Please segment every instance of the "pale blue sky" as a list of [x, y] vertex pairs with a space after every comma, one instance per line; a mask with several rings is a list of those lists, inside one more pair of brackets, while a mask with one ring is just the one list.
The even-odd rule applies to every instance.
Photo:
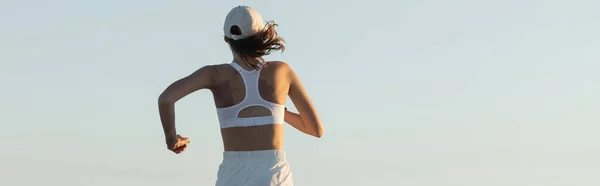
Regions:
[[166, 150], [156, 103], [157, 97], [170, 83], [204, 65], [230, 62], [230, 52], [222, 38], [222, 24], [225, 16], [232, 7], [242, 4], [256, 8], [266, 20], [274, 20], [281, 25], [277, 30], [288, 42], [288, 51], [267, 58], [287, 61], [299, 74], [319, 111], [325, 127], [324, 138], [316, 139], [286, 127], [285, 146], [297, 186], [330, 186], [406, 185], [415, 186], [599, 186], [600, 159], [600, 118], [597, 114], [600, 102], [600, 18], [598, 1], [515, 0], [495, 1], [458, 0], [390, 1], [193, 1], [115, 0], [93, 1], [69, 0], [1, 0], [0, 8], [0, 186], [60, 185], [67, 186], [108, 186], [213, 185], [221, 158], [222, 148], [216, 114], [209, 91], [196, 92], [180, 101], [176, 108], [178, 132], [193, 138], [188, 151], [178, 156]]

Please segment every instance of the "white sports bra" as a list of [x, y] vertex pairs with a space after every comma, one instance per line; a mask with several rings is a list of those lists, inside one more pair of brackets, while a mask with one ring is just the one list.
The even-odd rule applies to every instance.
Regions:
[[[243, 79], [246, 91], [244, 100], [237, 104], [229, 107], [221, 108], [217, 108], [217, 112], [220, 125], [220, 128], [241, 127], [257, 126], [271, 124], [284, 124], [285, 105], [276, 104], [265, 100], [261, 97], [258, 89], [258, 85], [260, 73], [258, 70], [248, 71], [244, 69], [236, 63], [233, 62], [229, 64], [238, 71]], [[237, 117], [240, 111], [251, 106], [259, 106], [264, 107], [270, 110], [272, 114], [269, 116], [265, 116], [242, 118]]]

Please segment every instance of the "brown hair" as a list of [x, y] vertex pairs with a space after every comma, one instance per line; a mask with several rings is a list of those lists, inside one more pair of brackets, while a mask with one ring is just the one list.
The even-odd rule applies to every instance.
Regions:
[[[265, 29], [261, 32], [248, 37], [243, 39], [235, 40], [225, 37], [225, 38], [234, 52], [238, 54], [243, 59], [245, 63], [254, 68], [258, 70], [261, 68], [258, 64], [253, 64], [246, 61], [248, 59], [257, 58], [261, 57], [265, 55], [269, 55], [272, 50], [280, 50], [283, 52], [285, 49], [285, 45], [284, 47], [285, 40], [279, 37], [275, 29], [276, 25], [273, 21], [269, 21], [266, 25]], [[235, 32], [240, 32], [240, 28], [236, 26], [232, 26], [230, 31], [235, 34]]]

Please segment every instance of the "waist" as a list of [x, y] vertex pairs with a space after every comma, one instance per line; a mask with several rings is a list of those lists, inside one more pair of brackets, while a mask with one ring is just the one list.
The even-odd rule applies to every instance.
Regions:
[[282, 149], [283, 142], [284, 126], [282, 125], [262, 125], [264, 126], [244, 127], [237, 127], [221, 129], [221, 133], [224, 147], [225, 151], [247, 151], [270, 150], [275, 150]]
[[237, 164], [258, 163], [268, 161], [283, 162], [287, 161], [286, 156], [283, 150], [259, 150], [255, 151], [223, 151], [223, 164]]

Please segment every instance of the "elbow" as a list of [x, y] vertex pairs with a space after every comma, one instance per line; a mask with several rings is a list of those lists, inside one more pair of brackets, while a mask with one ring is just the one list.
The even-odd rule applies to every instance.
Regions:
[[312, 126], [311, 124], [312, 127], [311, 127], [313, 135], [311, 135], [317, 138], [322, 138], [324, 131], [323, 126], [319, 120], [318, 120], [311, 122]]
[[167, 105], [174, 104], [174, 102], [166, 96], [163, 94], [161, 94], [158, 99], [158, 104], [161, 105]]
[[317, 138], [322, 138], [322, 133], [318, 133], [313, 136]]
[[319, 127], [316, 131], [314, 137], [318, 138], [322, 138], [324, 131], [322, 127]]

